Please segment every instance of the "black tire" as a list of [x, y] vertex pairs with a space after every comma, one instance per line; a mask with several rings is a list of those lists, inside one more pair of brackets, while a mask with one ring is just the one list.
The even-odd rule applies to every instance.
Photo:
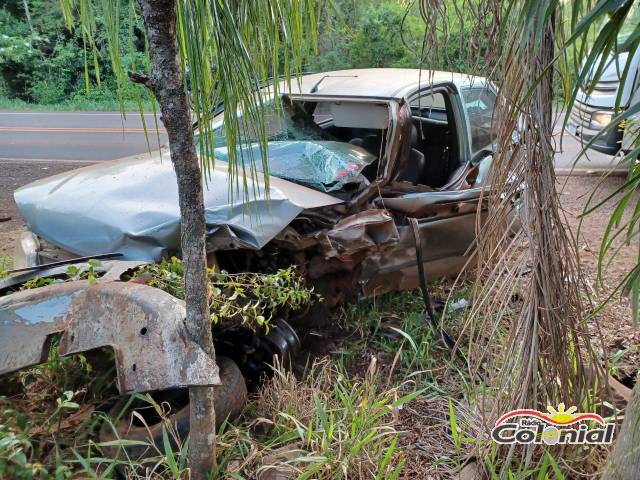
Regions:
[[[108, 414], [112, 422], [103, 421], [99, 434], [100, 443], [114, 441], [120, 439], [141, 441], [155, 444], [156, 449], [148, 445], [108, 446], [102, 447], [105, 456], [123, 461], [129, 459], [134, 462], [139, 462], [147, 458], [160, 456], [158, 451], [164, 452], [163, 441], [163, 422], [158, 418], [155, 422], [151, 421], [145, 426], [134, 420], [133, 412], [137, 409], [133, 404], [128, 410], [123, 413], [129, 398], [125, 396], [118, 401], [111, 409]], [[247, 390], [244, 378], [237, 365], [229, 358], [217, 356], [216, 361], [220, 370], [221, 385], [214, 388], [216, 420], [218, 428], [225, 420], [233, 421], [240, 415], [247, 401]], [[167, 418], [174, 427], [181, 441], [185, 440], [189, 432], [189, 416], [190, 412], [188, 399], [186, 405], [177, 408], [168, 414]], [[163, 402], [167, 399], [183, 398], [183, 405], [188, 396], [186, 389], [176, 391], [158, 395], [157, 402]], [[152, 411], [147, 404], [139, 413]], [[177, 448], [171, 435], [168, 435], [173, 448]], [[127, 467], [117, 468], [122, 475]]]

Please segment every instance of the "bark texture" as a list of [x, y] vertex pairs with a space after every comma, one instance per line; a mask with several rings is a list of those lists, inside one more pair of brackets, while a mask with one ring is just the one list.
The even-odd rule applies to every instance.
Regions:
[[618, 434], [615, 446], [609, 457], [606, 469], [601, 480], [635, 480], [640, 478], [640, 382], [637, 382], [633, 390], [633, 395], [627, 406], [623, 423], [621, 429]]
[[[152, 68], [151, 76], [130, 73], [131, 81], [143, 84], [153, 92], [159, 103], [163, 122], [167, 132], [171, 151], [171, 159], [177, 176], [181, 222], [181, 244], [184, 269], [186, 316], [186, 327], [191, 336], [211, 357], [215, 359], [209, 314], [205, 246], [205, 229], [202, 175], [194, 141], [188, 104], [179, 60], [176, 36], [176, 0], [140, 0], [141, 11], [147, 32]], [[193, 479], [204, 479], [215, 462], [215, 419], [213, 389], [209, 387], [191, 387], [190, 392], [190, 429], [189, 456]]]

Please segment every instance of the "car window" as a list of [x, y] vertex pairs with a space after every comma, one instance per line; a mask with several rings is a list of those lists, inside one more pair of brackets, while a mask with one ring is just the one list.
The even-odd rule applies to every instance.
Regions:
[[446, 110], [446, 106], [444, 96], [442, 92], [428, 92], [411, 100], [410, 105], [413, 108], [431, 108], [443, 110]]
[[[300, 110], [293, 105], [284, 102], [280, 110], [275, 108], [273, 100], [269, 99], [265, 101], [262, 107], [264, 110], [263, 115], [264, 121], [263, 125], [268, 141], [297, 140], [319, 140], [324, 138], [321, 129], [306, 122], [297, 120], [302, 116]], [[239, 121], [238, 142], [240, 144], [257, 142], [260, 137], [260, 126], [255, 124], [252, 118], [241, 114]], [[219, 123], [213, 125], [213, 138], [215, 147], [226, 146], [226, 133], [221, 114]]]
[[462, 95], [466, 115], [468, 119], [471, 139], [471, 151], [474, 153], [491, 145], [495, 139], [494, 111], [495, 107], [496, 97], [493, 91], [487, 87], [477, 88], [462, 88]]
[[443, 92], [434, 92], [428, 91], [410, 100], [410, 104], [412, 115], [443, 122], [448, 122], [445, 97]]

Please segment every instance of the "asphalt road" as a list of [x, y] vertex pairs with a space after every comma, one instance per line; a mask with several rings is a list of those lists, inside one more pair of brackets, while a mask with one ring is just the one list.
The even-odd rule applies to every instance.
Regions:
[[607, 172], [613, 168], [622, 172], [627, 171], [622, 167], [618, 167], [618, 159], [610, 155], [603, 154], [590, 149], [583, 153], [584, 145], [581, 140], [579, 140], [567, 133], [560, 135], [562, 123], [564, 118], [564, 111], [555, 111], [555, 130], [554, 135], [556, 154], [555, 159], [556, 171], [560, 174], [565, 174], [573, 172], [578, 173], [596, 173]]
[[[36, 160], [97, 161], [110, 160], [147, 151], [148, 147], [142, 120], [138, 112], [129, 112], [124, 120], [118, 112], [37, 112], [0, 110], [0, 160]], [[157, 149], [158, 142], [153, 114], [145, 114], [149, 142], [152, 150]], [[161, 144], [166, 143], [166, 135], [159, 119], [158, 124]]]
[[[147, 137], [153, 150], [157, 149], [158, 142], [152, 113], [144, 115], [149, 137], [145, 136], [141, 116], [136, 112], [129, 112], [123, 121], [119, 112], [37, 112], [0, 110], [0, 161], [28, 160], [37, 161], [75, 161], [90, 162], [110, 160], [148, 151]], [[579, 141], [567, 134], [555, 136], [557, 150], [556, 165], [560, 171], [566, 173], [572, 169], [575, 161], [582, 149]], [[613, 158], [590, 150], [587, 156], [583, 156], [575, 167], [579, 171], [585, 172], [610, 169]], [[159, 118], [158, 123], [161, 144], [166, 144], [167, 138]], [[562, 150], [560, 150], [560, 140], [562, 140]]]

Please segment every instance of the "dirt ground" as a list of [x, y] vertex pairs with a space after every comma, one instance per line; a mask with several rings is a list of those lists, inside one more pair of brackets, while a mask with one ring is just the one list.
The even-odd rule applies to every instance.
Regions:
[[[611, 261], [603, 273], [604, 285], [598, 285], [596, 279], [598, 254], [603, 235], [616, 204], [614, 199], [584, 217], [579, 232], [578, 245], [581, 265], [596, 303], [604, 301], [614, 290], [638, 261], [638, 237], [628, 246], [616, 241], [615, 246], [621, 249], [606, 258]], [[640, 369], [640, 325], [633, 324], [630, 303], [627, 297], [617, 293], [599, 313], [598, 318], [609, 360], [616, 376], [630, 387], [633, 383], [636, 372]], [[580, 222], [579, 217], [593, 192], [596, 192], [590, 204], [594, 206], [625, 183], [626, 178], [622, 176], [606, 178], [583, 176], [559, 177], [558, 182], [561, 204], [566, 214], [567, 220], [575, 236]], [[631, 213], [627, 212], [627, 219]]]
[[47, 162], [27, 160], [17, 161], [0, 160], [0, 214], [0, 258], [7, 256], [12, 256], [15, 243], [19, 234], [26, 228], [17, 210], [13, 197], [14, 190], [33, 181], [80, 167], [89, 164], [84, 162], [54, 161]]

